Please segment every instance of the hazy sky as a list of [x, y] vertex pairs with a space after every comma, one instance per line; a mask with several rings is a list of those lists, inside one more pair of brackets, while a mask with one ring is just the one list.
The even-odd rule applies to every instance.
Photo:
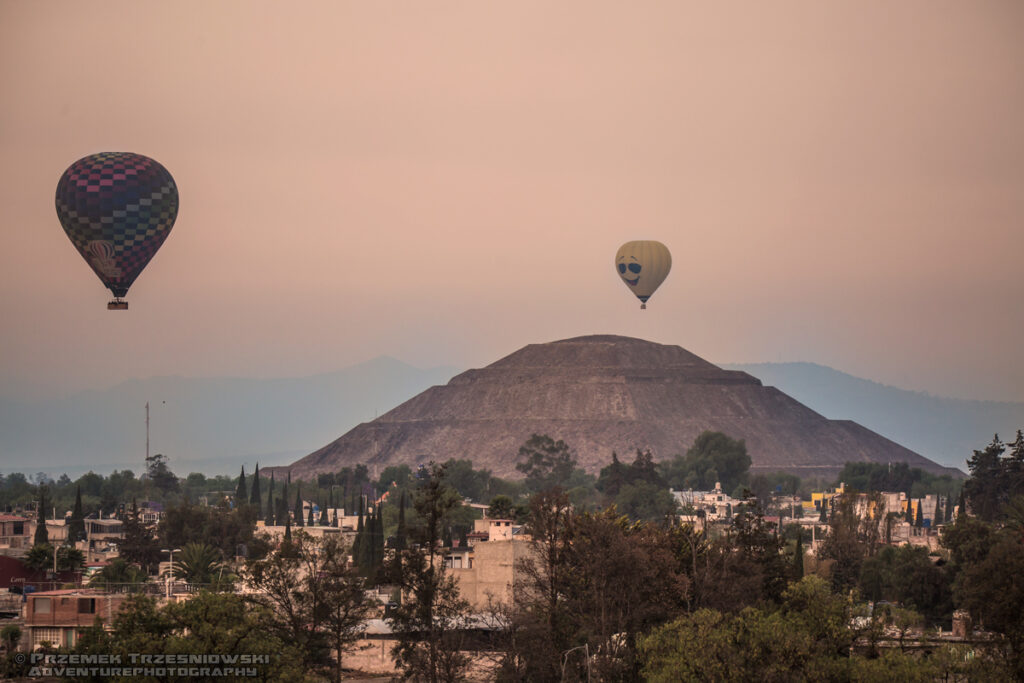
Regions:
[[[420, 366], [481, 366], [525, 344], [593, 333], [623, 334], [679, 345], [715, 362], [811, 360], [888, 384], [960, 397], [1024, 400], [1024, 270], [1024, 3], [1014, 0], [871, 2], [206, 2], [0, 2], [0, 379], [3, 395], [52, 395], [155, 374], [277, 376], [327, 372], [385, 353]], [[178, 220], [166, 243], [129, 292], [129, 312], [107, 312], [108, 293], [71, 245], [53, 211], [56, 181], [71, 161], [98, 151], [131, 151], [157, 158], [175, 177], [182, 201]], [[643, 312], [612, 269], [615, 250], [631, 239], [660, 239], [673, 253], [673, 271]]]

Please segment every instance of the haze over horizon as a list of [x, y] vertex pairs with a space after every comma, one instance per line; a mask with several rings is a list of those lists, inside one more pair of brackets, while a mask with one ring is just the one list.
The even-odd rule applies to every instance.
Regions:
[[[1024, 4], [1007, 0], [924, 0], [869, 6], [859, 3], [686, 6], [678, 3], [528, 2], [496, 7], [447, 2], [418, 6], [315, 2], [287, 6], [266, 2], [143, 4], [121, 1], [93, 5], [0, 1], [0, 238], [0, 320], [0, 396], [51, 397], [156, 376], [298, 377], [333, 371], [386, 354], [420, 368], [484, 366], [524, 345], [602, 332], [678, 345], [716, 363], [813, 362], [891, 386], [957, 398], [1024, 402], [1022, 249], [1024, 230]], [[128, 293], [128, 312], [107, 312], [108, 293], [73, 249], [54, 213], [54, 188], [65, 167], [87, 153], [134, 151], [161, 161], [178, 183], [182, 210], [165, 245]], [[673, 270], [643, 313], [612, 269], [616, 248], [631, 239], [660, 239], [673, 253]]]

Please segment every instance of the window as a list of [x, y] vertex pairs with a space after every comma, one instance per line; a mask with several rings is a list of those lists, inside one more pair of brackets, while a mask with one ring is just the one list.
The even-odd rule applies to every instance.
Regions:
[[51, 614], [51, 598], [35, 597], [33, 603], [33, 608], [34, 614]]
[[78, 614], [95, 614], [95, 598], [78, 598]]
[[25, 535], [25, 522], [13, 522], [13, 535]]
[[55, 646], [59, 646], [61, 642], [61, 629], [48, 627], [42, 628], [37, 627], [32, 629], [32, 644], [33, 648], [37, 647], [45, 642]]

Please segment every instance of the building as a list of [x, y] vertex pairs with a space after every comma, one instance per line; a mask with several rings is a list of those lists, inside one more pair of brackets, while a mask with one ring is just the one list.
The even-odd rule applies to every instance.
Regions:
[[512, 602], [515, 588], [517, 563], [534, 556], [534, 545], [520, 540], [509, 539], [476, 543], [472, 548], [456, 548], [446, 556], [446, 565], [450, 568], [448, 572], [457, 579], [461, 596], [469, 602], [474, 612], [481, 612], [487, 608], [489, 602], [502, 602], [508, 604]]
[[692, 490], [680, 491], [670, 490], [672, 495], [683, 512], [683, 520], [700, 524], [704, 521], [714, 521], [730, 519], [733, 512], [743, 501], [735, 499], [724, 492], [720, 482], [716, 482], [714, 490], [708, 491], [698, 491]]
[[26, 549], [31, 547], [33, 538], [31, 534], [32, 529], [27, 518], [15, 515], [5, 515], [0, 515], [0, 548], [21, 549]]
[[45, 642], [57, 647], [74, 647], [80, 631], [93, 625], [98, 615], [108, 625], [128, 597], [124, 594], [111, 594], [92, 589], [68, 589], [32, 593], [26, 596], [24, 625], [25, 633], [24, 642], [29, 649], [34, 650]]

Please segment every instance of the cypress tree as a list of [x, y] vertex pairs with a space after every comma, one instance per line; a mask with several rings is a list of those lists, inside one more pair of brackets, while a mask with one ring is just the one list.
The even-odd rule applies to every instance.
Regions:
[[376, 513], [368, 510], [366, 516], [366, 522], [364, 528], [364, 539], [361, 544], [360, 551], [362, 556], [360, 564], [364, 574], [368, 578], [372, 578], [376, 554], [375, 550], [376, 530]]
[[311, 527], [315, 526], [316, 521], [314, 518], [313, 505], [312, 507], [312, 503], [309, 508], [306, 524], [307, 526]]
[[240, 506], [246, 503], [248, 499], [248, 497], [245, 479], [244, 465], [242, 465], [240, 476], [236, 490], [235, 497], [236, 506]]
[[271, 478], [268, 491], [268, 499], [266, 517], [266, 524], [273, 527], [276, 515], [276, 510], [274, 496], [274, 486], [275, 480], [273, 471]]
[[376, 577], [383, 564], [383, 529], [382, 504], [378, 504], [376, 510], [373, 541], [373, 577]]
[[301, 481], [297, 486], [297, 491], [294, 511], [294, 515], [297, 526], [302, 527], [304, 524], [303, 510], [301, 494]]
[[68, 537], [72, 543], [86, 539], [85, 525], [81, 497], [80, 485], [76, 487], [76, 498], [72, 514], [69, 522]]
[[267, 512], [264, 518], [265, 526], [276, 526], [275, 511], [275, 507], [272, 499], [268, 499]]
[[287, 499], [288, 493], [288, 487], [286, 482], [283, 492], [282, 497], [278, 498], [276, 520], [278, 525], [284, 525], [286, 521], [291, 517], [288, 508], [288, 503]]
[[34, 536], [34, 545], [43, 545], [48, 544], [48, 531], [46, 527], [45, 513], [47, 488], [44, 483], [39, 485], [39, 502], [38, 509], [37, 524]]
[[319, 520], [318, 524], [325, 527], [329, 525], [328, 514], [326, 505], [321, 505], [321, 511]]
[[362, 548], [364, 537], [364, 524], [362, 502], [360, 498], [359, 504], [358, 517], [356, 533], [352, 548], [352, 555], [353, 563], [357, 566], [361, 568], [362, 552]]
[[250, 499], [250, 503], [254, 505], [256, 509], [258, 518], [261, 519], [263, 518], [262, 502], [258, 462], [257, 461], [251, 487]]
[[959, 494], [958, 506], [956, 518], [958, 522], [965, 514], [966, 510], [964, 491], [962, 487]]
[[820, 523], [827, 523], [827, 504], [825, 499], [823, 498], [821, 502], [819, 520]]
[[802, 540], [802, 530], [798, 532], [794, 553], [793, 570], [794, 581], [798, 581], [802, 579], [804, 575], [804, 565], [803, 567], [804, 554]]
[[400, 501], [400, 505], [398, 515], [398, 522], [395, 540], [395, 550], [399, 552], [407, 548], [407, 532], [405, 516], [406, 502], [406, 494], [403, 489]]
[[284, 540], [290, 541], [292, 536], [291, 533], [291, 523], [290, 519], [286, 519], [285, 527]]
[[923, 527], [923, 499], [919, 499], [916, 511], [914, 522], [914, 526], [920, 529]]

